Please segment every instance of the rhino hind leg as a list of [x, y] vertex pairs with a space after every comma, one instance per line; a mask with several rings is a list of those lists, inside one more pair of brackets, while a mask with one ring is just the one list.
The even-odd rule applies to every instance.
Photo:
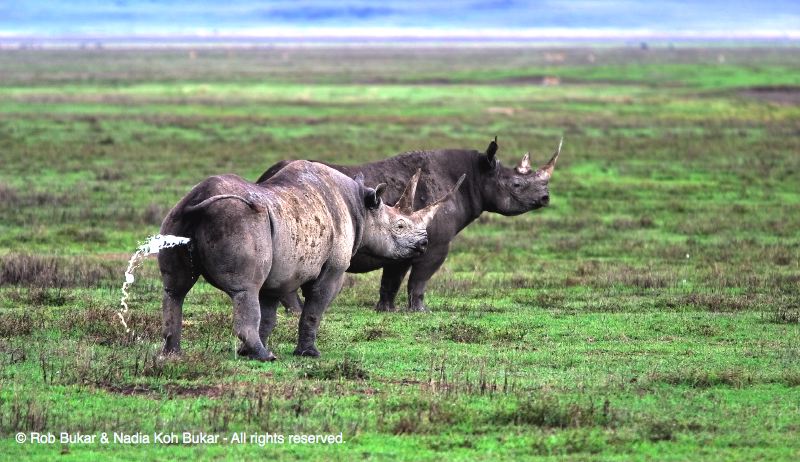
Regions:
[[259, 330], [259, 336], [263, 345], [267, 345], [270, 336], [277, 323], [277, 310], [279, 303], [279, 299], [260, 294], [259, 297], [261, 320]]
[[303, 293], [305, 300], [299, 322], [298, 335], [298, 344], [293, 354], [297, 356], [304, 356], [319, 357], [320, 353], [316, 347], [317, 332], [324, 312], [341, 289], [344, 278], [344, 271], [332, 273], [323, 270], [323, 274], [316, 280], [303, 285]]
[[162, 300], [163, 322], [163, 337], [165, 342], [162, 351], [162, 355], [179, 355], [181, 352], [180, 346], [182, 327], [182, 307], [185, 296], [188, 290], [182, 290], [178, 291], [165, 288]]
[[388, 312], [396, 310], [395, 304], [395, 300], [403, 280], [411, 267], [411, 261], [403, 261], [396, 264], [385, 266], [382, 274], [380, 290], [380, 298], [375, 308], [378, 312]]
[[[279, 299], [268, 296], [264, 294], [259, 294], [260, 316], [259, 337], [263, 345], [267, 348], [269, 338], [273, 330], [277, 323], [277, 308], [279, 303]], [[237, 352], [241, 356], [250, 357], [254, 352], [243, 342]]]
[[162, 300], [163, 324], [163, 337], [165, 341], [162, 351], [162, 355], [178, 355], [181, 351], [180, 347], [182, 328], [182, 307], [186, 295], [196, 282], [198, 276], [193, 270], [187, 249], [183, 247], [176, 247], [162, 250], [158, 257], [160, 271], [164, 288]]
[[413, 263], [408, 283], [408, 310], [412, 311], [425, 312], [429, 311], [424, 302], [425, 289], [428, 282], [433, 275], [441, 266], [447, 257], [449, 250], [449, 246], [429, 248], [423, 256], [423, 257]]
[[262, 361], [271, 361], [277, 359], [275, 355], [265, 347], [261, 340], [259, 335], [261, 320], [261, 309], [258, 297], [258, 292], [255, 290], [243, 290], [230, 293], [234, 306], [234, 331], [238, 338], [242, 341], [243, 345], [240, 349], [248, 358], [255, 359]]

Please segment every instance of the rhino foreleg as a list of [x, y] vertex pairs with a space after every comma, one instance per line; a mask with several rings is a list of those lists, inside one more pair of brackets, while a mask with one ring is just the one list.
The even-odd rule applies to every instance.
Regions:
[[411, 311], [429, 311], [424, 302], [425, 288], [430, 279], [441, 266], [447, 257], [449, 250], [449, 246], [429, 247], [421, 259], [414, 262], [412, 266], [408, 284], [408, 309]]
[[337, 272], [333, 274], [323, 271], [324, 276], [322, 275], [317, 280], [310, 282], [303, 286], [303, 293], [305, 300], [299, 322], [298, 343], [293, 355], [319, 357], [320, 353], [316, 347], [317, 332], [324, 312], [341, 289], [344, 278], [344, 272]]
[[375, 308], [378, 311], [395, 311], [395, 299], [405, 276], [411, 267], [411, 261], [403, 261], [396, 264], [385, 266], [382, 274], [380, 290], [380, 298]]

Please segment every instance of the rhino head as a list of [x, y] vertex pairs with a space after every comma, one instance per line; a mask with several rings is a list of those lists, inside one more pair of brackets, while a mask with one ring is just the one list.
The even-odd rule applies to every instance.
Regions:
[[563, 140], [559, 144], [550, 161], [535, 171], [531, 169], [530, 154], [526, 153], [514, 168], [503, 167], [495, 157], [498, 147], [495, 136], [495, 140], [491, 142], [481, 163], [481, 192], [484, 210], [508, 216], [517, 215], [549, 205], [549, 195], [548, 184], [553, 172], [558, 157], [560, 153]]
[[365, 187], [363, 175], [359, 173], [355, 179], [364, 192], [366, 211], [366, 223], [360, 250], [377, 257], [392, 259], [406, 259], [422, 254], [426, 249], [428, 242], [427, 227], [441, 206], [455, 195], [464, 179], [464, 174], [452, 189], [437, 201], [417, 211], [413, 211], [414, 198], [421, 171], [417, 171], [406, 185], [403, 193], [394, 206], [387, 205], [381, 198], [386, 189], [387, 184], [381, 183], [374, 189]]

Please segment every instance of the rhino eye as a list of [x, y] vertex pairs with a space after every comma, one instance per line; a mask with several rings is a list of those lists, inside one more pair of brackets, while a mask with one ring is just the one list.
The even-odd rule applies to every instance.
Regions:
[[522, 184], [520, 182], [516, 181], [515, 180], [512, 184], [512, 187], [516, 188], [520, 188]]

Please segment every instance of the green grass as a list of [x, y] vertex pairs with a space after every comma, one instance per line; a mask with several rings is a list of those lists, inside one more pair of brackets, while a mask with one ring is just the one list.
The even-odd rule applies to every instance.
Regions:
[[[8, 459], [119, 460], [274, 459], [479, 460], [797, 460], [800, 456], [800, 188], [800, 106], [798, 102], [800, 55], [795, 48], [638, 50], [588, 49], [461, 49], [457, 50], [348, 49], [200, 50], [192, 60], [186, 51], [0, 51], [0, 453]], [[210, 174], [232, 172], [253, 180], [277, 160], [297, 157], [358, 164], [410, 150], [455, 147], [483, 149], [494, 134], [499, 135], [501, 162], [511, 166], [527, 150], [542, 163], [564, 135], [564, 149], [551, 184], [551, 207], [516, 218], [484, 214], [452, 243], [450, 258], [428, 286], [429, 314], [374, 313], [380, 274], [351, 275], [321, 324], [319, 360], [293, 357], [297, 318], [281, 312], [271, 343], [280, 361], [264, 365], [236, 358], [229, 299], [202, 281], [190, 293], [185, 306], [184, 357], [160, 360], [160, 280], [152, 258], [138, 270], [127, 317], [136, 335], [125, 335], [115, 315], [127, 260], [139, 241], [156, 232], [165, 214], [192, 186]], [[202, 432], [222, 434], [343, 434], [343, 445], [18, 445], [16, 432]], [[541, 76], [560, 76], [561, 86], [540, 86]]]

